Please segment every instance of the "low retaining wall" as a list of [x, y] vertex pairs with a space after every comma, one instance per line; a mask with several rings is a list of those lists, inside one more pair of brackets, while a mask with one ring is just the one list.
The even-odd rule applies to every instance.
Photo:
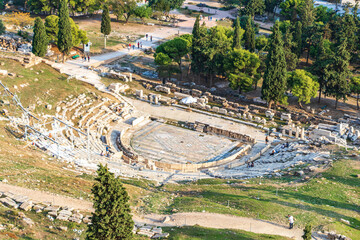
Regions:
[[212, 167], [216, 167], [234, 160], [235, 159], [241, 155], [243, 155], [247, 153], [251, 148], [251, 146], [249, 145], [244, 145], [241, 150], [234, 154], [226, 158], [216, 161], [199, 163], [197, 164], [192, 163], [190, 164], [175, 164], [165, 163], [157, 161], [153, 161], [156, 167], [165, 170], [172, 170], [184, 172], [196, 172], [202, 169], [210, 168]]

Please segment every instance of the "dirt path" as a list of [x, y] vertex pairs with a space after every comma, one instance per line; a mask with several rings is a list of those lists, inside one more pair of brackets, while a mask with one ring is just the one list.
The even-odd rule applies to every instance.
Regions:
[[[182, 226], [186, 225], [189, 226], [198, 225], [211, 228], [218, 228], [239, 229], [256, 233], [261, 233], [279, 235], [297, 239], [301, 239], [301, 235], [303, 234], [302, 230], [298, 229], [289, 230], [284, 226], [269, 222], [255, 219], [221, 214], [209, 213], [202, 213], [193, 212], [189, 213], [178, 213], [171, 215], [166, 215], [152, 214], [141, 216], [134, 216], [133, 218], [135, 222], [144, 223], [160, 226]], [[45, 192], [7, 184], [3, 183], [0, 183], [0, 191], [8, 191], [19, 195], [23, 195], [34, 201], [41, 202], [50, 202], [54, 205], [61, 206], [65, 206], [84, 211], [93, 211], [92, 203], [88, 201]], [[169, 216], [171, 220], [165, 223], [161, 221], [167, 216]]]
[[[205, 213], [191, 212], [189, 213], [178, 213], [171, 215], [163, 215], [153, 214], [147, 215], [142, 218], [134, 217], [134, 221], [161, 226], [183, 226], [185, 225], [190, 226], [197, 225], [205, 227], [213, 228], [226, 229], [238, 229], [252, 232], [257, 233], [266, 234], [279, 235], [295, 239], [300, 240], [303, 233], [302, 229], [293, 229], [291, 230], [284, 226], [266, 221], [262, 220], [255, 219], [221, 214], [211, 213]], [[165, 223], [161, 223], [165, 216], [169, 216], [171, 220]]]

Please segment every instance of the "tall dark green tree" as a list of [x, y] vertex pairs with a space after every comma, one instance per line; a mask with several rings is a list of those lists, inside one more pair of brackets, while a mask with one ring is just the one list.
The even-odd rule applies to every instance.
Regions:
[[279, 22], [277, 21], [273, 28], [273, 33], [271, 37], [270, 50], [267, 57], [266, 64], [266, 71], [265, 69], [263, 84], [261, 92], [262, 94], [262, 99], [267, 100], [269, 108], [271, 108], [272, 104], [287, 101], [284, 94], [286, 90], [287, 78], [286, 63], [281, 33], [279, 29]]
[[105, 4], [103, 7], [102, 17], [101, 26], [101, 33], [104, 34], [104, 47], [106, 50], [106, 41], [107, 37], [111, 32], [111, 21], [109, 13], [109, 9], [107, 5]]
[[283, 38], [284, 44], [284, 50], [287, 68], [288, 71], [292, 71], [295, 70], [296, 67], [298, 62], [298, 58], [297, 55], [292, 51], [293, 47], [294, 49], [295, 43], [293, 40], [293, 36], [291, 30], [290, 32], [290, 28], [287, 28]]
[[208, 42], [206, 36], [207, 38], [207, 28], [204, 26], [200, 26], [200, 20], [199, 16], [198, 16], [194, 24], [191, 50], [191, 70], [194, 74], [195, 75], [200, 76], [202, 72], [203, 74], [205, 71], [205, 64], [204, 64], [206, 60], [205, 51], [207, 48]]
[[337, 47], [332, 63], [328, 65], [326, 70], [328, 74], [328, 81], [327, 86], [326, 93], [336, 98], [335, 105], [335, 110], [338, 104], [338, 100], [342, 99], [345, 100], [347, 99], [347, 95], [350, 91], [350, 86], [348, 81], [349, 71], [349, 65], [350, 55], [347, 49], [347, 39], [344, 39], [341, 44]]
[[132, 232], [134, 224], [130, 211], [129, 202], [129, 197], [119, 178], [115, 178], [113, 173], [109, 172], [107, 166], [100, 165], [97, 171], [97, 176], [95, 179], [95, 183], [92, 188], [92, 192], [94, 201], [93, 205], [95, 210], [92, 214], [92, 224], [87, 227], [86, 238], [88, 240], [129, 240], [133, 238]]
[[302, 25], [300, 21], [297, 21], [295, 27], [294, 33], [295, 31], [294, 42], [295, 42], [294, 49], [294, 53], [297, 55], [298, 59], [301, 55], [302, 51]]
[[244, 14], [252, 17], [253, 19], [256, 13], [262, 15], [265, 9], [265, 1], [263, 0], [246, 0], [244, 4], [245, 6], [242, 11], [243, 11]]
[[249, 16], [247, 20], [245, 31], [245, 48], [250, 51], [253, 52], [254, 52], [255, 48], [255, 31], [252, 22], [252, 18]]
[[325, 91], [328, 77], [328, 70], [327, 72], [328, 66], [332, 60], [333, 54], [327, 52], [324, 43], [324, 39], [322, 38], [318, 44], [317, 49], [317, 55], [315, 61], [312, 66], [311, 69], [314, 74], [317, 75], [319, 84], [319, 96], [318, 101], [320, 104], [322, 93]]
[[199, 14], [196, 18], [193, 28], [192, 32], [193, 38], [193, 39], [197, 39], [199, 38], [200, 24], [200, 19]]
[[34, 22], [34, 26], [33, 30], [34, 32], [32, 44], [32, 51], [35, 55], [40, 57], [44, 57], [47, 51], [47, 47], [48, 43], [47, 37], [44, 24], [40, 17], [37, 17]]
[[314, 6], [313, 0], [305, 0], [304, 2], [300, 16], [303, 29], [305, 29], [313, 25], [315, 19]]
[[241, 42], [244, 32], [240, 25], [240, 21], [239, 17], [237, 17], [235, 23], [234, 31], [233, 44], [233, 48], [236, 49], [242, 48], [241, 47]]
[[58, 34], [58, 38], [57, 45], [59, 50], [63, 55], [63, 63], [65, 60], [65, 55], [67, 55], [72, 47], [73, 46], [72, 37], [71, 27], [69, 17], [69, 13], [68, 4], [67, 0], [60, 0], [59, 7], [59, 15], [58, 25], [59, 29]]
[[359, 56], [357, 50], [359, 46], [359, 38], [358, 33], [360, 26], [357, 22], [353, 15], [349, 13], [349, 9], [345, 8], [345, 12], [343, 16], [342, 15], [336, 32], [335, 30], [335, 37], [338, 44], [340, 44], [344, 38], [348, 38], [347, 45], [347, 49], [351, 55], [352, 58]]
[[2, 20], [0, 20], [0, 35], [5, 33], [6, 29], [6, 27], [4, 25]]

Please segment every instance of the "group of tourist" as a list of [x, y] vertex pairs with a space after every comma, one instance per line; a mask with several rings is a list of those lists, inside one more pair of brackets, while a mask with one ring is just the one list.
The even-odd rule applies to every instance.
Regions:
[[[140, 42], [138, 42], [135, 44], [133, 44], [129, 43], [128, 47], [128, 51], [132, 50], [131, 49], [131, 47], [134, 51], [136, 46], [136, 44], [138, 49], [142, 49], [143, 47], [142, 42], [138, 41]], [[146, 41], [148, 41], [149, 37], [151, 42], [152, 42], [153, 38], [151, 34], [150, 37], [147, 33], [145, 36], [146, 37]]]

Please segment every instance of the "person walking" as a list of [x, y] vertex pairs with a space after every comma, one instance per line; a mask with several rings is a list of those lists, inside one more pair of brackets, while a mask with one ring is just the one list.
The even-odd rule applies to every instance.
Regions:
[[289, 225], [289, 229], [293, 229], [294, 219], [294, 217], [292, 215], [288, 214]]
[[138, 50], [140, 47], [140, 42], [138, 42], [137, 44], [138, 46]]
[[132, 45], [133, 51], [135, 48], [135, 44]]
[[131, 44], [129, 43], [128, 47], [128, 51], [132, 50], [131, 49]]
[[90, 62], [90, 55], [88, 55], [88, 62]]
[[150, 37], [150, 41], [152, 42], [152, 34]]
[[267, 135], [265, 139], [266, 145], [269, 143], [269, 139]]
[[146, 41], [148, 41], [148, 34], [146, 34]]
[[140, 44], [140, 48], [142, 49], [143, 48], [142, 41]]

